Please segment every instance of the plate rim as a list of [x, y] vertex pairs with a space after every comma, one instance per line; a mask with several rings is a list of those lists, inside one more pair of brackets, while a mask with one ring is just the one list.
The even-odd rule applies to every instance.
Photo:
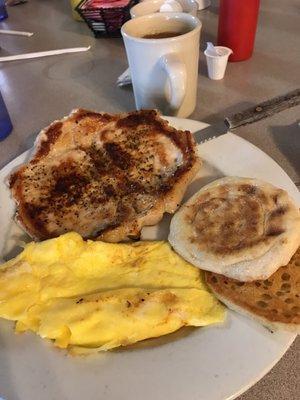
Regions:
[[[277, 358], [266, 367], [260, 371], [260, 372], [254, 379], [250, 381], [241, 388], [238, 392], [234, 393], [228, 397], [224, 398], [224, 400], [231, 400], [235, 399], [239, 396], [244, 393], [262, 379], [280, 360], [290, 347], [294, 341], [297, 335], [292, 333], [290, 339], [283, 349], [281, 349], [279, 357]], [[32, 147], [23, 152], [3, 166], [0, 170], [0, 175], [4, 174], [3, 175], [4, 179], [16, 168], [25, 161], [30, 152], [34, 148]], [[284, 169], [269, 155], [262, 150], [246, 139], [239, 136], [231, 132], [229, 132], [225, 135], [229, 135], [235, 138], [235, 140], [242, 142], [257, 152], [257, 151], [261, 153], [271, 161], [277, 165], [285, 175], [285, 178], [289, 180], [298, 191], [296, 186]], [[200, 130], [205, 128], [208, 124], [204, 122], [192, 119], [185, 118], [171, 117], [162, 117], [169, 121], [171, 126], [173, 121], [177, 125], [186, 121], [194, 123], [196, 125], [201, 124]], [[230, 309], [229, 311], [231, 314], [232, 312]]]

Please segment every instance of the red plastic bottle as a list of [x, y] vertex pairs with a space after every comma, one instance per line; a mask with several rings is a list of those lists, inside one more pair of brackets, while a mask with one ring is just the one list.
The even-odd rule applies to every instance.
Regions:
[[253, 50], [257, 25], [258, 14], [259, 10], [260, 0], [220, 0], [219, 16], [218, 37], [217, 42], [219, 46], [224, 46], [232, 49], [233, 53], [228, 59], [233, 62], [245, 60], [251, 57]]

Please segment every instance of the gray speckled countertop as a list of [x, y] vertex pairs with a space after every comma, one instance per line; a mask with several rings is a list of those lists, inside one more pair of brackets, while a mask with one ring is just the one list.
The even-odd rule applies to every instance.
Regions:
[[[1, 55], [76, 46], [93, 45], [92, 49], [88, 54], [53, 57], [31, 61], [15, 62], [0, 65], [0, 86], [14, 125], [13, 133], [4, 141], [0, 143], [0, 168], [32, 145], [36, 133], [53, 120], [69, 113], [70, 109], [79, 106], [111, 112], [134, 109], [133, 95], [130, 88], [120, 89], [115, 86], [115, 80], [127, 66], [125, 52], [121, 39], [94, 39], [85, 24], [74, 22], [70, 16], [68, 0], [31, 0], [27, 4], [9, 9], [9, 19], [1, 23], [1, 28], [39, 32], [30, 39], [26, 38], [0, 35]], [[300, 53], [299, 48], [300, 26], [300, 7], [299, 0], [262, 0], [255, 52], [252, 58], [245, 62], [229, 64], [224, 81], [211, 81], [207, 78], [205, 62], [203, 54], [201, 56], [197, 107], [191, 118], [211, 123], [216, 122], [230, 113], [241, 110], [250, 105], [281, 94], [300, 86]], [[240, 128], [237, 134], [249, 140], [276, 160], [296, 183], [300, 184], [300, 129], [298, 125], [300, 118], [300, 106], [253, 125]], [[299, 374], [300, 363], [299, 359], [300, 342], [298, 338], [272, 371], [238, 399], [243, 400], [295, 400], [299, 398], [300, 389]], [[218, 13], [217, 2], [213, 1], [212, 7], [198, 13], [203, 25], [201, 41], [202, 50], [207, 40], [215, 41]]]

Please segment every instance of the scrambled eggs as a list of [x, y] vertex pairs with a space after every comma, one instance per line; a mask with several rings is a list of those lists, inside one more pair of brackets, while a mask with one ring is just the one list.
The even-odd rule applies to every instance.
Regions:
[[106, 350], [130, 344], [147, 338], [165, 335], [187, 325], [202, 326], [223, 321], [225, 312], [223, 307], [208, 290], [203, 279], [202, 272], [188, 263], [174, 252], [167, 242], [139, 242], [132, 244], [117, 244], [89, 241], [84, 241], [77, 233], [68, 233], [57, 238], [38, 243], [29, 243], [20, 255], [0, 267], [0, 317], [16, 321], [16, 332], [28, 330], [34, 331], [43, 338], [53, 339], [55, 346], [68, 349], [75, 353], [83, 353], [93, 349]]

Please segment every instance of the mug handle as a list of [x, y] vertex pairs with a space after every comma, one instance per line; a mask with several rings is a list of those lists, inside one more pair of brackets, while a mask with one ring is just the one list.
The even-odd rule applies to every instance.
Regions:
[[161, 65], [164, 70], [167, 74], [169, 78], [171, 89], [171, 94], [170, 105], [172, 109], [178, 110], [181, 106], [185, 97], [186, 92], [187, 78], [187, 73], [185, 64], [180, 60], [176, 54], [172, 53], [166, 55], [161, 58]]

